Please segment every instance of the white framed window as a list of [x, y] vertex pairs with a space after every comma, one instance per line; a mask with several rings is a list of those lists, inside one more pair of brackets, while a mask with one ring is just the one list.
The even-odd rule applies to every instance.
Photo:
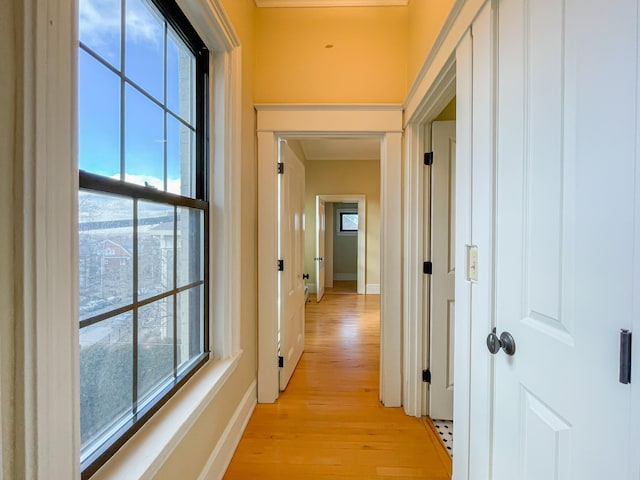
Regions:
[[[16, 304], [19, 342], [25, 347], [17, 354], [24, 394], [15, 411], [28, 427], [28, 435], [13, 448], [32, 460], [15, 470], [21, 475], [81, 478], [80, 348], [79, 309], [80, 290], [87, 285], [80, 282], [79, 239], [79, 181], [77, 155], [79, 149], [78, 110], [79, 10], [73, 11], [79, 4], [68, 0], [46, 0], [42, 2], [27, 2], [15, 14], [15, 23], [25, 35], [16, 37], [16, 51], [22, 51], [25, 67], [20, 76], [26, 87], [17, 94], [23, 126], [16, 133], [16, 145], [22, 145], [23, 160], [15, 182], [15, 199], [21, 220], [15, 224], [16, 238], [17, 285], [24, 293]], [[212, 215], [202, 235], [209, 235], [208, 259], [201, 268], [209, 270], [209, 289], [202, 301], [209, 303], [209, 327], [201, 339], [209, 342], [210, 358], [171, 399], [154, 413], [154, 420], [137, 432], [112, 456], [106, 468], [112, 478], [151, 478], [202, 415], [205, 407], [217, 396], [225, 382], [231, 378], [241, 358], [240, 339], [240, 239], [241, 71], [241, 46], [219, 0], [175, 0], [210, 52], [206, 55], [210, 74], [205, 107], [211, 119], [204, 134], [214, 140], [206, 156], [205, 167], [211, 172], [205, 185]], [[127, 245], [108, 245], [115, 256], [109, 260], [111, 267], [125, 266], [131, 259]], [[159, 194], [176, 195], [165, 191], [163, 185], [133, 185], [151, 192], [155, 186]], [[96, 17], [100, 28], [106, 27], [107, 18]], [[90, 307], [97, 310], [105, 306], [98, 301]]]

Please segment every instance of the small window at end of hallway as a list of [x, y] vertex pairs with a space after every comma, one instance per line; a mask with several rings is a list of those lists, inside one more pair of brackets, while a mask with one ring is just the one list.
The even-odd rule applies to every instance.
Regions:
[[78, 93], [78, 121], [79, 190], [78, 195], [79, 269], [80, 431], [82, 479], [92, 476], [210, 357], [208, 311], [209, 204], [207, 155], [209, 51], [174, 0], [79, 0]]
[[339, 215], [339, 232], [343, 234], [353, 234], [357, 233], [358, 229], [358, 215], [357, 211], [338, 211]]

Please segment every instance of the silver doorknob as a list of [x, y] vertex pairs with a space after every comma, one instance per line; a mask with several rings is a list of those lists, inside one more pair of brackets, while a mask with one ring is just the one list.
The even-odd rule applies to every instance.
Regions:
[[502, 348], [506, 354], [510, 356], [514, 355], [516, 351], [516, 344], [514, 339], [512, 335], [508, 332], [503, 332], [499, 337], [496, 333], [495, 327], [492, 332], [487, 336], [486, 342], [488, 349], [492, 354], [497, 354]]

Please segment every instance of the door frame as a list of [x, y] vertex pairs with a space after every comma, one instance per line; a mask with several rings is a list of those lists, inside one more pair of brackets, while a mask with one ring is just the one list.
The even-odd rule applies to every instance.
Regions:
[[[455, 346], [454, 443], [453, 480], [490, 478], [490, 448], [493, 389], [492, 360], [483, 343], [492, 326], [493, 265], [494, 132], [493, 105], [495, 95], [493, 83], [493, 51], [495, 12], [492, 8], [493, 2], [469, 0], [465, 2], [456, 2], [426, 63], [419, 82], [415, 84], [406, 103], [405, 166], [405, 283], [403, 314], [405, 318], [428, 318], [429, 278], [421, 272], [424, 259], [426, 201], [432, 195], [424, 180], [423, 147], [430, 144], [430, 124], [455, 94], [457, 98], [456, 211], [456, 309]], [[426, 354], [422, 340], [426, 330], [425, 322], [408, 322], [404, 332], [405, 355], [404, 368], [410, 381], [404, 386], [403, 401], [407, 414], [418, 416], [426, 414], [426, 389], [421, 379], [422, 362]], [[478, 282], [467, 281], [467, 245], [477, 245], [479, 257]]]
[[[422, 380], [422, 372], [425, 360], [428, 356], [424, 339], [429, 329], [429, 315], [430, 311], [429, 294], [431, 287], [430, 277], [423, 274], [422, 263], [431, 259], [425, 258], [425, 251], [430, 251], [431, 245], [430, 225], [431, 189], [429, 179], [429, 172], [425, 171], [424, 154], [431, 145], [431, 125], [440, 113], [456, 95], [456, 57], [452, 54], [428, 92], [426, 93], [421, 111], [416, 112], [415, 116], [405, 129], [405, 182], [404, 199], [406, 207], [404, 222], [405, 237], [404, 241], [405, 255], [405, 266], [404, 317], [419, 319], [414, 322], [408, 322], [404, 331], [406, 348], [404, 367], [409, 379], [403, 393], [403, 403], [405, 411], [408, 415], [419, 417], [426, 415], [428, 411], [428, 387]], [[458, 153], [457, 161], [464, 161]], [[457, 99], [458, 105], [462, 99]]]
[[258, 286], [258, 402], [263, 403], [274, 403], [279, 396], [277, 356], [277, 261], [277, 146], [280, 138], [340, 136], [360, 138], [364, 136], [381, 139], [380, 177], [381, 181], [381, 297], [380, 320], [380, 399], [387, 407], [399, 407], [402, 401], [402, 324], [399, 320], [402, 314], [402, 177], [402, 132], [403, 110], [401, 105], [279, 105], [257, 105], [258, 169]]
[[[335, 204], [336, 203], [358, 203], [358, 219], [357, 259], [358, 263], [357, 280], [357, 294], [374, 293], [380, 292], [367, 292], [366, 283], [366, 233], [367, 229], [366, 224], [366, 195], [362, 194], [320, 194], [316, 196], [316, 217], [318, 207], [317, 201], [318, 199], [327, 203]], [[316, 250], [317, 248], [317, 237], [316, 239]], [[335, 231], [335, 225], [332, 230]], [[325, 241], [325, 249], [327, 244]]]

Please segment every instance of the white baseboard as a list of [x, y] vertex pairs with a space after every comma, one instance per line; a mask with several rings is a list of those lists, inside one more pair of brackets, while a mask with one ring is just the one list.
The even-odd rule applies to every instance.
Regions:
[[230, 463], [234, 453], [241, 439], [242, 435], [257, 404], [257, 384], [255, 380], [250, 386], [228, 423], [202, 471], [197, 480], [221, 480], [223, 477]]
[[357, 280], [357, 273], [335, 273], [334, 271], [333, 279], [336, 280]]
[[380, 294], [380, 284], [367, 284], [366, 287], [366, 294]]

